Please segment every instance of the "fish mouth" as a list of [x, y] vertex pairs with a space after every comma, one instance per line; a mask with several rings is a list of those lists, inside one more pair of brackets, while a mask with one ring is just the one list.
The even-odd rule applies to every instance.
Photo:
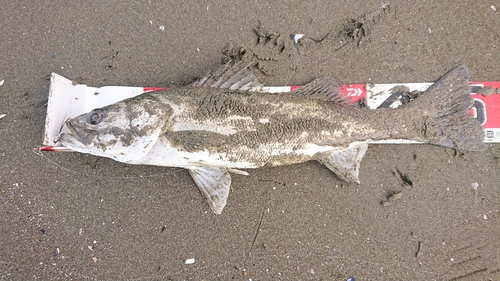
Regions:
[[74, 147], [82, 147], [87, 146], [92, 143], [97, 136], [97, 132], [93, 131], [83, 127], [77, 126], [76, 127], [71, 120], [65, 123], [70, 132], [68, 133], [61, 133], [58, 137], [57, 142], [59, 142], [63, 145], [69, 148]]

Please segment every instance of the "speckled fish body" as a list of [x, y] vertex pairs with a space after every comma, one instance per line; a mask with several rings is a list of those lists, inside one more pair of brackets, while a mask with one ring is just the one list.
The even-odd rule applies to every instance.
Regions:
[[190, 87], [146, 94], [111, 105], [70, 120], [67, 125], [71, 132], [61, 134], [59, 138], [63, 145], [73, 150], [111, 158], [124, 163], [177, 167], [188, 169], [213, 211], [220, 214], [226, 203], [230, 184], [229, 172], [248, 174], [240, 169], [287, 165], [312, 160], [319, 161], [346, 181], [358, 182], [359, 164], [367, 148], [367, 140], [402, 139], [414, 140], [467, 150], [482, 150], [484, 146], [482, 126], [466, 113], [472, 104], [467, 85], [468, 71], [463, 65], [446, 74], [415, 101], [396, 109], [374, 110], [355, 108], [336, 92], [337, 86], [330, 77], [317, 79], [299, 90], [289, 93], [275, 94], [245, 91], [258, 89], [260, 85], [254, 76], [241, 69], [224, 76], [209, 77]]
[[[182, 167], [203, 166], [240, 169], [287, 165], [312, 160], [320, 154], [346, 148], [350, 143], [376, 139], [401, 138], [415, 139], [419, 135], [412, 126], [404, 127], [404, 111], [385, 111], [357, 110], [353, 108], [340, 107], [335, 104], [313, 99], [309, 99], [293, 93], [279, 95], [264, 93], [248, 93], [218, 89], [184, 88], [170, 91], [150, 94], [139, 98], [155, 100], [170, 109], [171, 118], [166, 120], [162, 135], [151, 151], [134, 163]], [[394, 118], [394, 113], [401, 114], [399, 119], [395, 119], [388, 124], [376, 120]]]

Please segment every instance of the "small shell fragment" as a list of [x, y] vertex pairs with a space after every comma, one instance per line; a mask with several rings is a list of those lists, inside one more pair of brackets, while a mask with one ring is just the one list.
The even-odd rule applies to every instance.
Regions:
[[479, 186], [478, 182], [475, 182], [471, 184], [471, 186], [473, 190], [477, 190]]
[[195, 263], [195, 259], [193, 258], [188, 258], [190, 259], [186, 259], [185, 262], [186, 265], [194, 264]]
[[297, 44], [299, 39], [303, 37], [305, 35], [303, 34], [297, 34], [293, 35], [293, 33], [291, 37], [293, 39], [295, 44]]

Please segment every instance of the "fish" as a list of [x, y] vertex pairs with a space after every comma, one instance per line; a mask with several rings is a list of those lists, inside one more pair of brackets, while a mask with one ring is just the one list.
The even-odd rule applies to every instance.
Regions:
[[231, 174], [249, 175], [247, 169], [281, 166], [315, 160], [325, 166], [343, 180], [350, 183], [360, 183], [359, 176], [360, 164], [370, 142], [389, 139], [401, 139], [417, 141], [466, 151], [481, 151], [485, 149], [483, 128], [480, 123], [467, 113], [473, 104], [468, 85], [469, 71], [463, 64], [449, 71], [414, 100], [397, 108], [371, 109], [356, 107], [338, 91], [339, 86], [332, 77], [319, 77], [293, 92], [276, 94], [263, 92], [263, 87], [250, 68], [253, 64], [229, 63], [215, 73], [207, 75], [189, 86], [148, 93], [93, 110], [67, 121], [66, 125], [70, 132], [59, 133], [58, 142], [71, 150], [109, 158], [128, 164], [179, 167], [187, 170], [214, 213], [221, 214], [227, 203], [231, 184]]

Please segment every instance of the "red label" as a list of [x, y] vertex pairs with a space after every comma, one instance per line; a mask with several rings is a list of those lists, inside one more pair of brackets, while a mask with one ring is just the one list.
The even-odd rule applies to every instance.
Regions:
[[[488, 96], [484, 96], [479, 94], [474, 94], [473, 92], [472, 96], [475, 100], [474, 107], [471, 111], [472, 115], [480, 122], [482, 123], [484, 128], [500, 128], [500, 94], [492, 94]], [[487, 87], [491, 87], [496, 89], [500, 88], [500, 82], [475, 82], [471, 85], [478, 86]]]
[[482, 123], [484, 128], [500, 128], [500, 95], [491, 95], [486, 97], [478, 94], [474, 94], [471, 96], [475, 99], [474, 106], [472, 112], [473, 116], [480, 122]]
[[143, 93], [151, 92], [154, 91], [169, 90], [172, 88], [153, 87], [143, 87]]
[[365, 84], [350, 84], [346, 85], [342, 85], [339, 87], [339, 91], [345, 96], [349, 98], [354, 102], [356, 102], [361, 99], [366, 97], [367, 95]]

